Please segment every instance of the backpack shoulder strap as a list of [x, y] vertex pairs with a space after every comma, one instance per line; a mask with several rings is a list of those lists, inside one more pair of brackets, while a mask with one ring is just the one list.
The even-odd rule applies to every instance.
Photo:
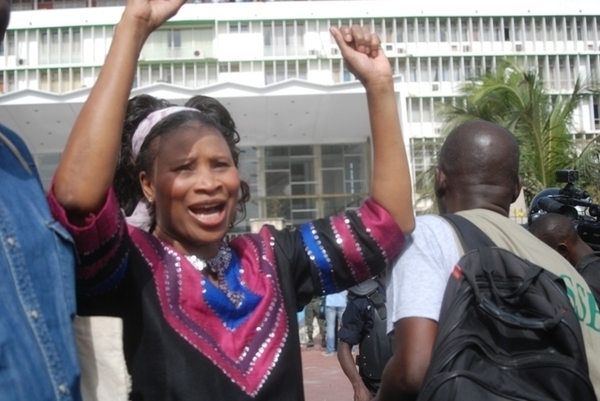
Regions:
[[385, 301], [385, 296], [378, 291], [377, 288], [370, 293], [366, 295], [366, 297], [375, 309], [381, 320], [386, 320], [387, 316], [386, 317], [387, 313]]
[[454, 214], [445, 214], [440, 216], [448, 221], [454, 228], [462, 244], [465, 253], [483, 247], [495, 246], [495, 243], [480, 229], [474, 224], [462, 216]]

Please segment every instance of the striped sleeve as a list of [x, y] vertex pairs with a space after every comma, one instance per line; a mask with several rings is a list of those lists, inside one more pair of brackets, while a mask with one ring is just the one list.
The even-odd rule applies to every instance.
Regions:
[[312, 221], [301, 226], [300, 231], [305, 250], [319, 278], [322, 294], [335, 293], [376, 275], [381, 271], [397, 256], [405, 241], [405, 237], [391, 215], [372, 199], [368, 199], [357, 210], [323, 219]]
[[109, 291], [117, 286], [124, 276], [128, 265], [127, 226], [120, 210], [114, 193], [112, 189], [107, 196], [106, 202], [98, 213], [88, 216], [82, 225], [76, 225], [69, 221], [65, 210], [57, 201], [51, 189], [48, 196], [48, 200], [52, 214], [72, 235], [76, 245], [78, 255], [77, 286], [78, 295], [85, 297], [100, 295]]

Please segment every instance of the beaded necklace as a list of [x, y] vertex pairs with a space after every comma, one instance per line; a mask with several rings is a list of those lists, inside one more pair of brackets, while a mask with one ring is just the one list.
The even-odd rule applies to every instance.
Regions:
[[231, 248], [223, 242], [219, 242], [217, 255], [207, 261], [194, 255], [185, 255], [186, 259], [190, 262], [195, 269], [202, 273], [206, 269], [217, 275], [218, 287], [234, 305], [237, 309], [240, 307], [244, 299], [243, 293], [230, 289], [226, 281], [225, 273], [232, 259]]

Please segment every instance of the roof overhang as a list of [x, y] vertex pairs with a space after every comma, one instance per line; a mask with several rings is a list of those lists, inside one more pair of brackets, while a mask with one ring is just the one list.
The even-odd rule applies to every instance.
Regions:
[[[132, 95], [149, 94], [181, 105], [191, 97], [198, 94], [210, 96], [219, 100], [228, 108], [237, 124], [242, 146], [322, 144], [364, 142], [369, 135], [370, 129], [364, 88], [358, 81], [331, 85], [321, 85], [300, 80], [290, 80], [262, 87], [254, 87], [230, 82], [216, 84], [196, 89], [190, 89], [165, 83], [159, 83], [132, 90]], [[34, 90], [23, 90], [0, 96], [0, 121], [23, 136], [33, 154], [61, 153], [77, 114], [90, 93], [91, 87], [75, 91], [60, 95]], [[398, 85], [401, 80], [398, 76], [395, 80]]]

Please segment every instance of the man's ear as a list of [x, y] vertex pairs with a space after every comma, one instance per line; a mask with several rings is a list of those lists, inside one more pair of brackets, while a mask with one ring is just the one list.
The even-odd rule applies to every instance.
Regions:
[[565, 243], [559, 243], [556, 247], [556, 251], [567, 260], [570, 262], [569, 248], [567, 244]]
[[435, 194], [437, 198], [441, 198], [445, 195], [447, 185], [446, 178], [445, 174], [439, 166], [436, 166], [434, 172], [435, 181], [434, 184], [434, 188]]
[[519, 174], [517, 182], [515, 186], [515, 190], [513, 194], [513, 198], [511, 203], [513, 203], [517, 200], [520, 195], [523, 185], [523, 181], [521, 176]]
[[144, 196], [149, 203], [153, 203], [155, 199], [154, 193], [154, 189], [152, 184], [147, 173], [145, 171], [141, 171], [139, 174], [139, 179]]

